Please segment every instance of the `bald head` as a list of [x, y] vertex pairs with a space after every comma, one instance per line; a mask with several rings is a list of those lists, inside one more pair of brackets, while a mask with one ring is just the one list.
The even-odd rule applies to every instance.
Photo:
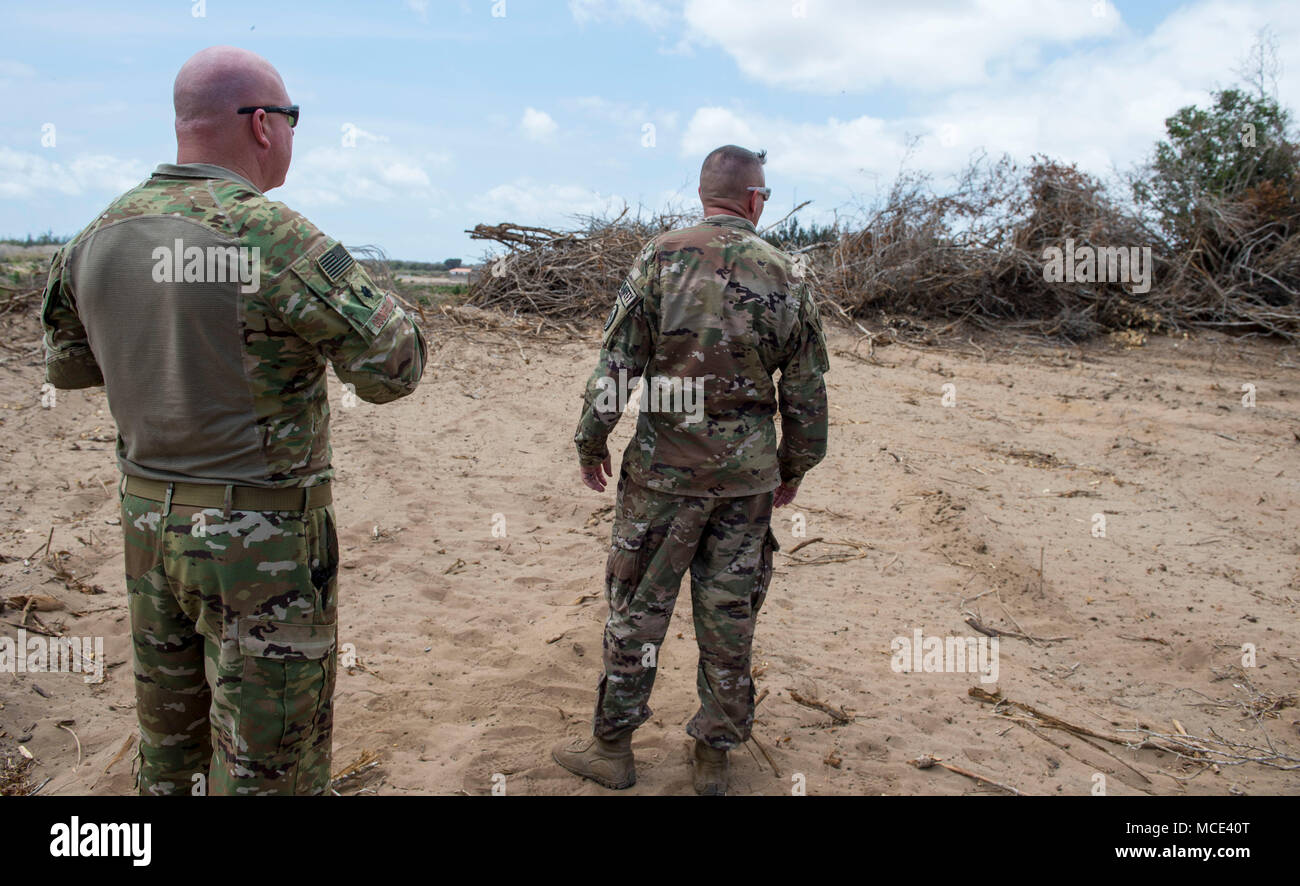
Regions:
[[700, 175], [700, 196], [706, 203], [722, 201], [747, 202], [749, 193], [746, 189], [752, 186], [761, 188], [764, 184], [763, 167], [766, 161], [766, 152], [754, 152], [735, 145], [726, 145], [711, 152], [704, 161]]
[[238, 115], [237, 108], [256, 105], [285, 106], [291, 103], [282, 78], [270, 62], [255, 53], [232, 46], [214, 46], [198, 52], [183, 64], [174, 82], [175, 125], [178, 144], [178, 162], [205, 162], [223, 166], [245, 175], [263, 190], [282, 184], [291, 151], [292, 131], [283, 115]]
[[238, 107], [261, 104], [288, 104], [288, 97], [281, 76], [266, 59], [252, 52], [231, 46], [218, 46], [205, 49], [190, 58], [180, 69], [174, 84], [174, 103], [177, 130], [225, 125], [233, 126], [237, 119], [232, 117]]

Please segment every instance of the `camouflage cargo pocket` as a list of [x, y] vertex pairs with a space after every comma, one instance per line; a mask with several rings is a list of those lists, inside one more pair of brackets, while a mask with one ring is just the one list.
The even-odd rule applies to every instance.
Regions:
[[240, 751], [250, 757], [269, 756], [296, 750], [298, 744], [314, 736], [322, 724], [318, 721], [329, 716], [336, 672], [336, 624], [293, 624], [241, 618], [238, 633], [239, 650], [243, 658], [237, 736], [247, 746]]
[[751, 600], [751, 616], [757, 616], [763, 605], [771, 582], [774, 570], [774, 552], [781, 550], [778, 542], [769, 525], [767, 530], [762, 547], [759, 580], [758, 585]]
[[607, 601], [612, 609], [622, 612], [626, 612], [640, 581], [643, 558], [643, 539], [639, 537], [622, 537], [615, 535], [611, 547], [606, 569], [606, 581]]

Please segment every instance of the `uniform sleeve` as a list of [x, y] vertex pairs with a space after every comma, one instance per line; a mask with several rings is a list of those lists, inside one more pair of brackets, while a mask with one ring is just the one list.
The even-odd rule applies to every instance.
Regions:
[[608, 457], [607, 438], [617, 424], [633, 381], [642, 375], [653, 353], [654, 335], [645, 300], [647, 288], [653, 279], [649, 272], [654, 253], [653, 247], [647, 247], [620, 288], [607, 320], [600, 355], [584, 391], [583, 407], [575, 438], [580, 464], [585, 467], [599, 465]]
[[104, 378], [89, 345], [85, 328], [78, 316], [68, 275], [65, 247], [54, 254], [43, 298], [41, 317], [46, 355], [46, 380], [58, 389], [76, 389], [104, 385]]
[[826, 346], [817, 306], [806, 285], [802, 293], [799, 319], [787, 360], [782, 367], [778, 390], [782, 429], [782, 439], [778, 456], [782, 483], [796, 487], [803, 476], [824, 458], [827, 450], [828, 420], [827, 395], [823, 375], [829, 368]]
[[412, 393], [422, 376], [427, 356], [426, 344], [420, 330], [390, 294], [377, 287], [362, 265], [354, 261], [341, 245], [332, 240], [325, 250], [298, 259], [266, 294], [271, 306], [295, 334], [317, 347], [334, 368], [341, 382], [352, 385], [358, 397], [371, 403], [385, 403]]

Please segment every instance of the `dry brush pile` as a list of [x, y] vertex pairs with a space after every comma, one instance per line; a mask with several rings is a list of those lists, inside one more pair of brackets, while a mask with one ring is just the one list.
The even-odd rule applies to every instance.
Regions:
[[1233, 199], [1217, 198], [1203, 200], [1196, 212], [1192, 240], [1177, 256], [1165, 288], [1180, 295], [1180, 307], [1190, 325], [1272, 333], [1292, 341], [1300, 337], [1300, 206], [1295, 193], [1267, 181]]
[[[901, 174], [881, 206], [825, 250], [824, 260], [817, 263], [822, 291], [847, 317], [875, 317], [903, 332], [930, 331], [930, 323], [943, 323], [942, 332], [963, 322], [990, 329], [1016, 329], [1076, 340], [1104, 331], [1161, 324], [1164, 314], [1133, 293], [1131, 283], [1096, 281], [1078, 282], [1048, 282], [1044, 251], [1051, 247], [1082, 253], [1086, 248], [1152, 246], [1153, 236], [1115, 207], [1099, 184], [1071, 168], [1039, 160], [1025, 174], [1006, 159], [996, 163], [973, 162], [948, 194], [934, 195], [927, 176]], [[1165, 258], [1158, 248], [1151, 253], [1156, 264]]]
[[[965, 325], [992, 330], [1016, 330], [1072, 340], [1123, 330], [1149, 332], [1212, 328], [1300, 339], [1300, 226], [1291, 223], [1298, 202], [1291, 192], [1260, 189], [1233, 201], [1205, 202], [1205, 235], [1190, 249], [1175, 251], [1157, 231], [1114, 198], [1102, 183], [1070, 166], [1039, 157], [1025, 170], [1008, 160], [973, 162], [950, 190], [936, 194], [927, 175], [902, 173], [878, 207], [836, 224], [832, 239], [795, 250], [806, 254], [821, 298], [844, 320], [878, 320], [903, 337], [927, 337]], [[628, 219], [625, 211], [617, 219], [583, 218], [577, 230], [557, 231], [508, 223], [476, 226], [470, 236], [504, 247], [470, 286], [469, 304], [558, 320], [602, 317], [640, 247], [652, 236], [688, 221], [682, 212]], [[1066, 250], [1068, 244], [1077, 256], [1093, 254], [1092, 277], [1069, 281], [1046, 274], [1048, 249]], [[1113, 257], [1117, 248], [1138, 258], [1127, 279], [1098, 279], [1124, 266]], [[1149, 289], [1136, 277], [1141, 269], [1150, 274]]]
[[613, 297], [643, 246], [656, 235], [690, 223], [694, 217], [681, 212], [665, 212], [649, 216], [629, 216], [626, 208], [613, 220], [591, 216], [579, 217], [577, 229], [565, 232], [510, 223], [491, 225], [480, 224], [468, 232], [472, 238], [493, 243], [505, 249], [484, 263], [481, 273], [471, 282], [467, 303], [474, 307], [535, 315], [540, 320], [569, 321], [606, 315]]
[[[1293, 194], [1268, 192], [1268, 202], [1252, 191], [1235, 200], [1205, 200], [1202, 211], [1204, 233], [1191, 248], [1176, 250], [1151, 226], [1117, 202], [1100, 182], [1070, 166], [1039, 158], [1023, 173], [1008, 161], [972, 164], [952, 192], [935, 197], [923, 177], [902, 175], [883, 204], [857, 230], [841, 235], [820, 264], [822, 289], [848, 315], [859, 317], [875, 314], [925, 328], [927, 322], [968, 323], [988, 329], [1015, 329], [1076, 340], [1100, 333], [1126, 330], [1171, 331], [1193, 328], [1215, 328], [1300, 339], [1300, 241], [1284, 218], [1297, 207]], [[1070, 282], [1047, 274], [1052, 249], [1088, 262], [1088, 278]], [[1137, 259], [1127, 280], [1113, 278], [1122, 264], [1103, 260], [1118, 247]], [[1135, 279], [1140, 266], [1149, 279]]]

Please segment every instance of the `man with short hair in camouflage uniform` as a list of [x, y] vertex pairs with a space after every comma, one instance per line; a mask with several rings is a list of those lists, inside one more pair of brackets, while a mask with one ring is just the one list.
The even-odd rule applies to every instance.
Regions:
[[[631, 733], [652, 715], [648, 703], [659, 658], [683, 575], [689, 568], [698, 653], [697, 686], [701, 707], [686, 728], [695, 739], [692, 782], [699, 795], [725, 795], [728, 779], [727, 752], [749, 738], [755, 710], [750, 658], [756, 618], [769, 586], [776, 543], [770, 528], [771, 510], [793, 501], [803, 476], [825, 457], [829, 414], [823, 375], [829, 365], [817, 307], [800, 265], [758, 236], [756, 225], [768, 197], [761, 154], [726, 145], [705, 158], [698, 189], [705, 217], [701, 224], [659, 235], [643, 249], [620, 290], [607, 320], [599, 362], [588, 384], [576, 440], [583, 483], [602, 492], [611, 473], [606, 440], [620, 416], [628, 380], [642, 376], [643, 391], [636, 433], [623, 455], [605, 590], [610, 610], [604, 633], [604, 674], [599, 681], [592, 737], [557, 746], [552, 757], [564, 768], [616, 790], [636, 783]], [[782, 438], [778, 448], [774, 417], [780, 411]]]
[[104, 385], [118, 430], [117, 455], [125, 481], [121, 506], [140, 736], [139, 790], [143, 794], [320, 794], [329, 787], [336, 647], [338, 547], [332, 503], [326, 361], [359, 398], [381, 404], [410, 394], [422, 376], [427, 347], [418, 328], [343, 247], [294, 211], [263, 196], [286, 179], [298, 115], [278, 74], [264, 58], [234, 47], [214, 47], [196, 54], [179, 70], [174, 89], [178, 157], [115, 202], [54, 257], [42, 311], [48, 381], [60, 389]]

